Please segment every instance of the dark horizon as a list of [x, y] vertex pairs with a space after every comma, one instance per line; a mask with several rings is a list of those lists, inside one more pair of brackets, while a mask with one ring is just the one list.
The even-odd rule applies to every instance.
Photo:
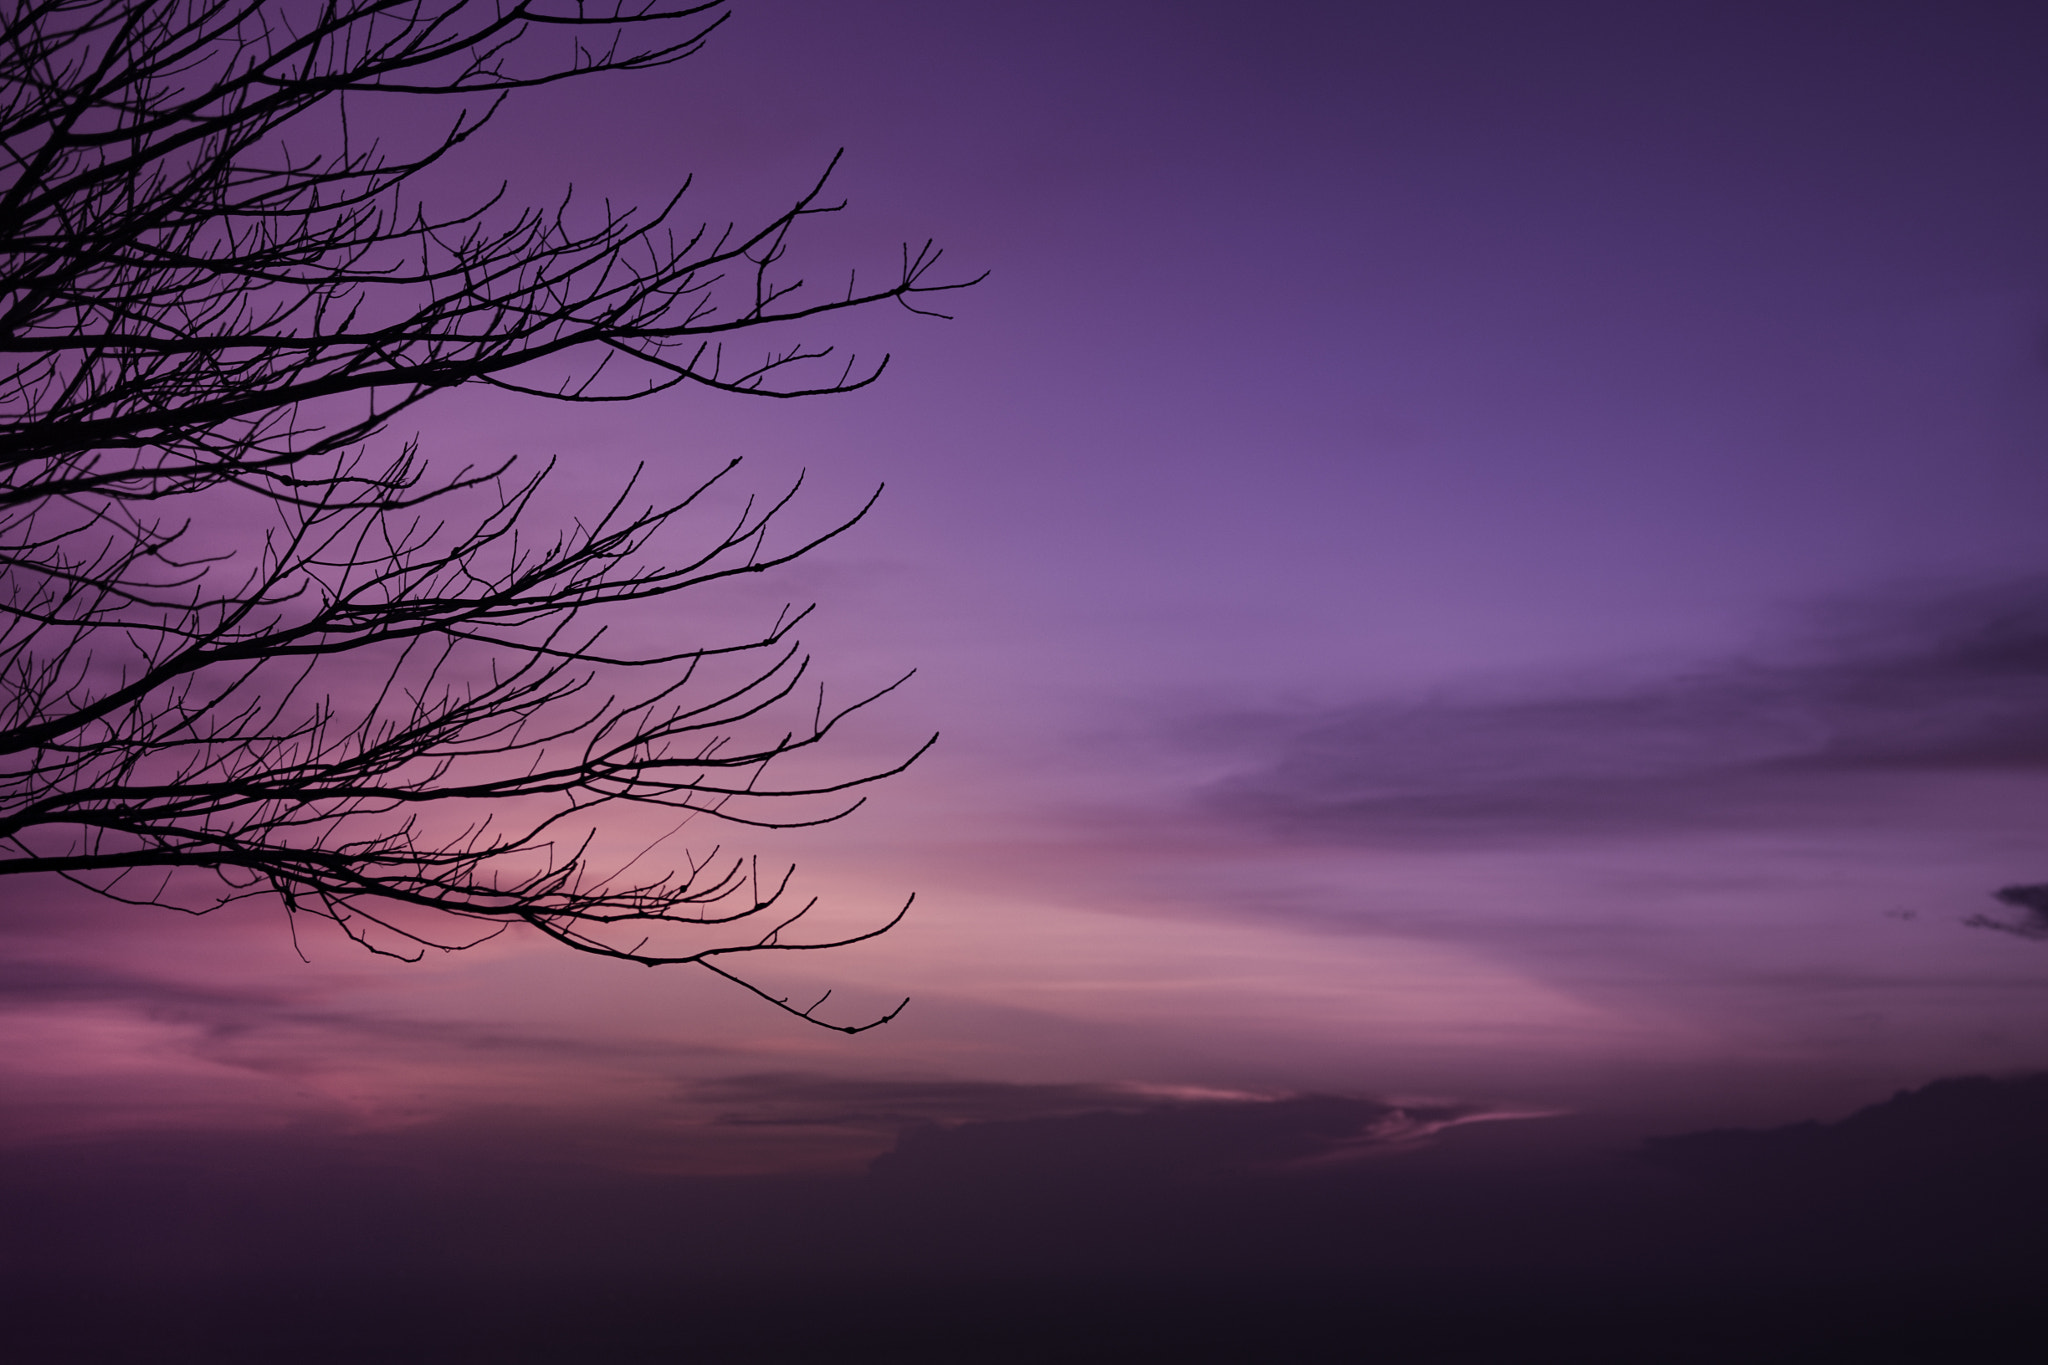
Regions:
[[2019, 1361], [2038, 1351], [2038, 1230], [2047, 1208], [2048, 1075], [1944, 1080], [1873, 1104], [1837, 1123], [1676, 1135], [1621, 1149], [1584, 1138], [1533, 1142], [1514, 1122], [1472, 1123], [1456, 1110], [1314, 1096], [1267, 1100], [1125, 1098], [1124, 1107], [909, 1127], [864, 1173], [708, 1177], [576, 1159], [556, 1134], [494, 1132], [487, 1121], [371, 1137], [327, 1133], [137, 1135], [18, 1151], [0, 1178], [0, 1271], [11, 1285], [10, 1358], [26, 1360], [423, 1360], [930, 1359], [1240, 1359], [1260, 1348], [1308, 1359], [1352, 1359], [1372, 1339], [1388, 1361], [1829, 1359]]

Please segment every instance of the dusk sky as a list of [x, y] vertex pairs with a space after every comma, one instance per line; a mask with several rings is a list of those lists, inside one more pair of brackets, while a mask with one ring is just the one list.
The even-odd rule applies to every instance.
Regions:
[[[892, 270], [899, 243], [934, 237], [961, 278], [989, 271], [943, 322], [904, 314], [821, 321], [814, 339], [894, 359], [879, 385], [849, 396], [780, 404], [699, 391], [596, 409], [462, 392], [406, 418], [436, 462], [561, 459], [552, 518], [607, 499], [642, 461], [649, 491], [682, 490], [738, 455], [737, 487], [775, 493], [806, 472], [792, 525], [822, 527], [887, 488], [855, 533], [717, 603], [643, 609], [628, 628], [686, 644], [815, 599], [805, 639], [836, 696], [918, 672], [838, 748], [846, 771], [942, 740], [843, 824], [767, 836], [688, 824], [664, 847], [785, 858], [838, 924], [868, 923], [917, 895], [898, 930], [763, 982], [857, 1016], [912, 1001], [889, 1026], [850, 1038], [804, 1026], [704, 973], [581, 959], [528, 934], [406, 966], [309, 932], [252, 903], [201, 920], [103, 903], [56, 882], [7, 887], [0, 1052], [9, 1142], [169, 1131], [387, 1133], [480, 1123], [550, 1135], [579, 1160], [688, 1172], [856, 1168], [905, 1124], [1060, 1114], [1126, 1097], [1342, 1095], [1627, 1137], [1707, 1125], [1821, 1119], [1940, 1076], [2048, 1067], [2048, 944], [1966, 925], [2000, 887], [2048, 878], [2048, 23], [2022, 4], [1149, 3], [749, 0], [698, 57], [671, 69], [536, 92], [465, 149], [430, 193], [452, 206], [509, 175], [513, 201], [657, 201], [694, 174], [684, 217], [742, 221], [785, 206], [845, 147], [834, 185], [850, 206], [793, 245], [813, 279]], [[669, 828], [650, 816], [608, 824], [601, 845], [628, 858]]]

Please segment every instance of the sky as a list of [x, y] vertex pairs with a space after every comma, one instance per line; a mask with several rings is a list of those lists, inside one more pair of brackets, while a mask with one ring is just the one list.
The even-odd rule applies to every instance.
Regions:
[[[302, 961], [278, 912], [245, 905], [199, 920], [96, 902], [60, 884], [13, 888], [0, 938], [3, 1140], [18, 1145], [173, 1132], [472, 1132], [541, 1134], [570, 1160], [692, 1173], [851, 1169], [889, 1147], [905, 1124], [1022, 1119], [1173, 1097], [1273, 1101], [1314, 1093], [1614, 1136], [1827, 1117], [1942, 1076], [2048, 1067], [2048, 946], [1967, 924], [2002, 886], [2048, 880], [2048, 253], [2048, 22], [2015, 4], [1271, 4], [756, 0], [680, 67], [536, 92], [445, 168], [450, 203], [507, 178], [514, 203], [590, 195], [646, 204], [694, 175], [685, 211], [719, 223], [779, 209], [845, 148], [834, 183], [850, 206], [796, 244], [824, 280], [933, 237], [964, 279], [952, 322], [898, 315], [823, 323], [820, 339], [893, 359], [873, 389], [789, 404], [694, 392], [592, 410], [465, 392], [416, 416], [433, 460], [560, 459], [563, 517], [645, 468], [649, 491], [685, 489], [736, 455], [748, 490], [806, 482], [794, 516], [821, 527], [887, 486], [858, 530], [744, 593], [634, 616], [643, 639], [695, 638], [790, 601], [820, 604], [804, 638], [837, 696], [918, 672], [844, 740], [849, 769], [941, 742], [843, 824], [757, 838], [689, 826], [670, 845], [787, 858], [836, 924], [870, 923], [917, 896], [899, 929], [768, 982], [898, 1020], [852, 1039], [804, 1026], [705, 974], [585, 960], [520, 935], [407, 967], [310, 934]], [[620, 819], [600, 847], [636, 851], [664, 829]]]

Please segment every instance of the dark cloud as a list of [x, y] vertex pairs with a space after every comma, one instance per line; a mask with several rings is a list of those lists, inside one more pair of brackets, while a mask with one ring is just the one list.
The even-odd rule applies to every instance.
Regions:
[[798, 1073], [764, 1073], [726, 1077], [690, 1086], [690, 1099], [718, 1107], [720, 1123], [738, 1126], [839, 1126], [881, 1128], [892, 1132], [913, 1124], [987, 1122], [1139, 1108], [1158, 1103], [1157, 1097], [1133, 1088], [1082, 1084], [1027, 1084], [939, 1079], [921, 1080], [866, 1080]]
[[[206, 1037], [224, 1039], [288, 1027], [411, 1047], [532, 1052], [578, 1056], [674, 1056], [679, 1049], [672, 1042], [638, 1044], [505, 1029], [485, 1023], [440, 1019], [414, 1019], [387, 1013], [320, 1008], [302, 1003], [285, 991], [228, 987], [159, 977], [113, 965], [74, 960], [0, 959], [0, 1001], [16, 1007], [110, 1004], [151, 1018], [198, 1025]], [[719, 1050], [693, 1046], [689, 1051], [700, 1054]]]
[[413, 1017], [375, 1009], [335, 1009], [307, 1003], [284, 982], [276, 988], [191, 982], [137, 971], [118, 965], [77, 959], [0, 957], [0, 1003], [21, 1007], [103, 1004], [125, 1008], [150, 1017], [196, 1023], [228, 1030], [286, 1025], [371, 1036], [397, 1043], [493, 1051], [512, 1050], [594, 1057], [661, 1057], [722, 1055], [733, 1049], [700, 1043], [680, 1044], [671, 1039], [642, 1041], [571, 1036], [561, 1032], [508, 1028], [485, 1021]]
[[949, 1126], [925, 1125], [907, 1131], [893, 1151], [876, 1160], [873, 1170], [882, 1178], [1026, 1184], [1114, 1181], [1124, 1184], [1318, 1168], [1377, 1151], [1408, 1147], [1482, 1111], [1460, 1106], [1401, 1107], [1367, 1099], [1311, 1095], [1263, 1101], [1198, 1101]]
[[150, 976], [111, 965], [83, 961], [0, 957], [0, 999], [17, 1006], [119, 1002], [154, 1010], [171, 1009], [240, 1012], [266, 1011], [284, 1006], [286, 998], [279, 993], [198, 985]]
[[1739, 1186], [1747, 1195], [1810, 1202], [1832, 1198], [1845, 1202], [1865, 1202], [1880, 1182], [1891, 1180], [1949, 1201], [1997, 1202], [2033, 1185], [2038, 1199], [2044, 1167], [2039, 1156], [2048, 1140], [2048, 1074], [2010, 1078], [1966, 1077], [1943, 1079], [1865, 1107], [1836, 1123], [1805, 1122], [1766, 1130], [1724, 1129], [1647, 1140], [1642, 1154], [1652, 1163], [1722, 1187]]
[[[648, 1097], [642, 1077], [663, 1075], [727, 1050], [657, 1038], [595, 1038], [483, 1020], [434, 1018], [299, 999], [275, 991], [164, 979], [116, 966], [57, 960], [0, 962], [0, 1007], [33, 1050], [0, 1066], [8, 1101], [0, 1110], [0, 1143], [14, 1150], [54, 1136], [226, 1126], [245, 1133], [289, 1125], [446, 1120], [495, 1104], [494, 1124], [548, 1125], [554, 1111], [575, 1111], [577, 1121], [557, 1135], [600, 1165], [679, 1161], [675, 1125], [690, 1118], [674, 1098]], [[698, 1143], [699, 1155], [710, 1170], [732, 1164], [731, 1143]], [[92, 1039], [106, 1031], [115, 1041], [102, 1056], [87, 1041], [73, 1058], [63, 1039]], [[843, 1164], [863, 1160], [887, 1141], [887, 1134], [838, 1157]], [[560, 1094], [533, 1085], [537, 1068], [567, 1080]], [[366, 1072], [386, 1079], [367, 1094], [358, 1079]], [[45, 1040], [56, 1040], [59, 1062], [40, 1054]], [[816, 1163], [816, 1154], [798, 1153], [791, 1164]]]
[[1482, 1107], [1450, 1104], [1400, 1106], [1370, 1099], [1320, 1095], [1263, 1096], [1193, 1089], [1085, 1084], [1032, 1084], [953, 1080], [862, 1080], [793, 1073], [767, 1073], [723, 1078], [689, 1087], [690, 1102], [719, 1106], [718, 1124], [746, 1128], [838, 1127], [888, 1132], [896, 1146], [876, 1162], [875, 1170], [899, 1177], [976, 1172], [1063, 1178], [1073, 1176], [1177, 1177], [1316, 1166], [1384, 1150], [1415, 1147], [1450, 1126], [1493, 1115]]
[[1972, 916], [1965, 922], [1973, 927], [1987, 928], [2032, 940], [2048, 940], [2048, 885], [2032, 884], [2005, 887], [1994, 893], [1996, 900], [2021, 911], [2018, 919], [2000, 919], [1985, 915]]
[[1442, 698], [1405, 706], [1369, 704], [1291, 717], [1212, 717], [1198, 743], [1220, 734], [1267, 736], [1267, 754], [1204, 793], [1209, 809], [1300, 837], [1399, 841], [1635, 832], [1826, 819], [1831, 808], [1852, 819], [1842, 783], [1960, 772], [2048, 773], [2048, 582], [1888, 604], [1854, 603], [1820, 616], [1810, 639], [1785, 662], [1736, 662], [1640, 684], [1530, 696]]

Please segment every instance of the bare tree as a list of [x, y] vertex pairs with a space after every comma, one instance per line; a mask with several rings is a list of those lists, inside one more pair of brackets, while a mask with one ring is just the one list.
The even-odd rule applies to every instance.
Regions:
[[[743, 509], [666, 559], [649, 558], [701, 520], [729, 466], [679, 502], [639, 505], [630, 487], [590, 522], [536, 535], [537, 495], [549, 470], [432, 469], [414, 439], [371, 453], [396, 415], [462, 384], [585, 404], [641, 398], [687, 383], [744, 395], [791, 397], [857, 390], [882, 372], [789, 334], [804, 319], [892, 303], [923, 313], [927, 296], [973, 282], [934, 279], [937, 251], [907, 247], [879, 286], [812, 291], [784, 271], [792, 231], [829, 204], [823, 179], [755, 228], [684, 226], [682, 191], [654, 211], [513, 208], [499, 195], [435, 215], [416, 183], [522, 89], [663, 67], [695, 54], [726, 15], [721, 5], [622, 0], [20, 0], [0, 31], [0, 875], [58, 874], [117, 899], [199, 913], [254, 896], [327, 920], [372, 951], [402, 956], [466, 947], [521, 922], [576, 950], [645, 964], [696, 963], [815, 1023], [815, 1014], [736, 975], [737, 958], [840, 947], [893, 926], [813, 940], [784, 936], [808, 908], [783, 905], [789, 877], [716, 852], [652, 880], [593, 864], [594, 817], [629, 804], [775, 829], [839, 818], [860, 803], [854, 789], [902, 769], [781, 783], [773, 776], [875, 696], [829, 712], [809, 681], [790, 609], [746, 638], [644, 653], [607, 642], [607, 611], [787, 565], [861, 519], [791, 540], [777, 526], [794, 492]], [[365, 130], [417, 125], [420, 105], [444, 111], [440, 136], [397, 150]]]

